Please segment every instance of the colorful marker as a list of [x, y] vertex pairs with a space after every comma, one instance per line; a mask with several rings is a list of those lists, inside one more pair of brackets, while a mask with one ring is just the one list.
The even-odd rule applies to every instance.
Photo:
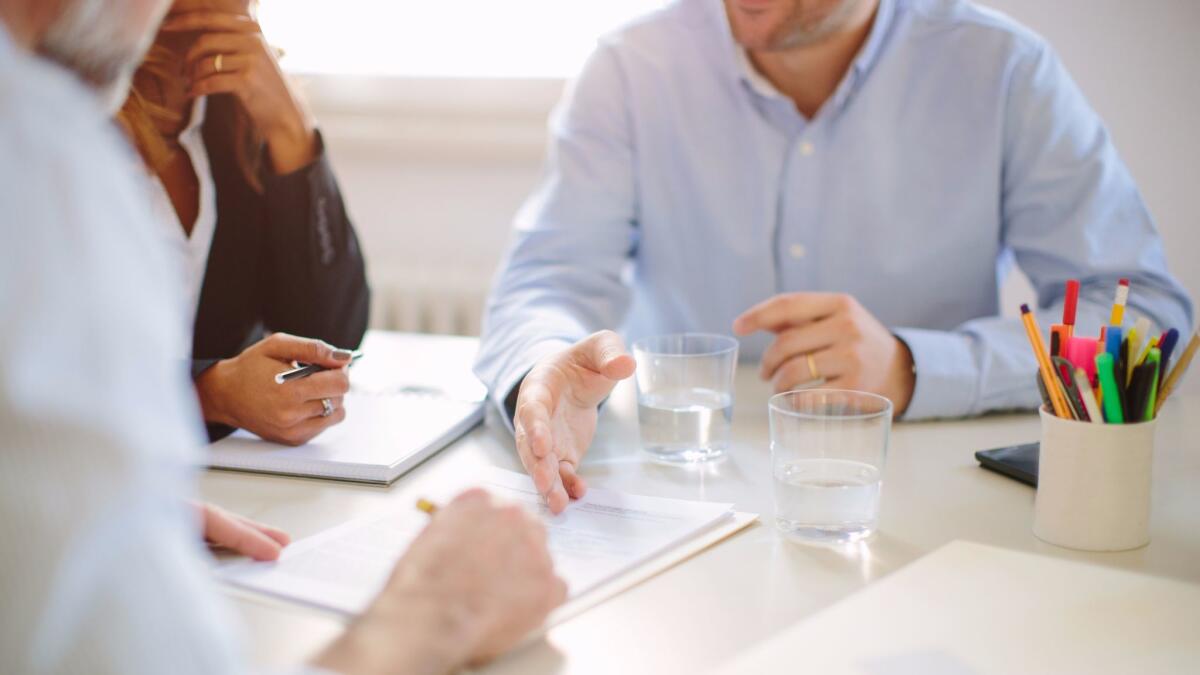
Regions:
[[1071, 334], [1071, 328], [1063, 324], [1053, 324], [1050, 329], [1050, 356], [1052, 357], [1065, 355], [1066, 346]]
[[1066, 289], [1062, 325], [1066, 326], [1068, 338], [1073, 335], [1076, 318], [1076, 314], [1080, 285], [1079, 280], [1071, 279], [1066, 282]]
[[1118, 326], [1110, 326], [1106, 332], [1105, 337], [1105, 352], [1111, 354], [1115, 361], [1119, 356], [1123, 338], [1123, 329]]
[[1138, 364], [1138, 358], [1144, 346], [1145, 342], [1149, 339], [1150, 323], [1149, 319], [1145, 317], [1140, 317], [1135, 323], [1128, 333], [1128, 351], [1126, 355], [1127, 359], [1126, 365], [1127, 371], [1126, 375], [1127, 381], [1131, 379], [1133, 370]]
[[1179, 330], [1172, 328], [1165, 332], [1160, 340], [1159, 346], [1161, 351], [1160, 374], [1160, 378], [1164, 378], [1169, 371], [1168, 369], [1171, 357], [1176, 346], [1180, 335]]
[[1150, 377], [1150, 382], [1145, 405], [1140, 412], [1142, 420], [1147, 421], [1152, 420], [1155, 415], [1158, 386], [1159, 379], [1161, 371], [1160, 367], [1161, 361], [1161, 351], [1157, 348], [1152, 348], [1147, 356], [1145, 366], [1152, 366], [1152, 373]]
[[1103, 410], [1105, 422], [1111, 424], [1121, 424], [1124, 420], [1119, 392], [1114, 374], [1114, 364], [1112, 355], [1107, 352], [1096, 356], [1096, 366], [1103, 397]]
[[1097, 340], [1092, 338], [1070, 337], [1061, 351], [1061, 355], [1071, 362], [1074, 367], [1083, 368], [1090, 381], [1094, 381], [1094, 357], [1100, 350], [1101, 343]]

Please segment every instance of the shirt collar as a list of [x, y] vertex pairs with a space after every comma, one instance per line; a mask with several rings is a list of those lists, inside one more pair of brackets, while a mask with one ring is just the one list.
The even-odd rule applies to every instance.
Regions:
[[191, 108], [190, 118], [186, 127], [180, 133], [180, 139], [182, 144], [183, 139], [195, 137], [199, 132], [201, 126], [205, 120], [207, 97], [202, 95], [201, 97], [196, 98]]
[[753, 91], [765, 99], [786, 98], [753, 64], [747, 50], [740, 45], [735, 44], [733, 51], [740, 79]]
[[[834, 95], [834, 102], [839, 108], [844, 106], [850, 95], [863, 80], [878, 59], [896, 13], [896, 0], [879, 0], [874, 22], [866, 40]], [[734, 74], [753, 91], [764, 98], [781, 98], [785, 97], [753, 65], [746, 51], [733, 37], [723, 0], [708, 0], [708, 4], [715, 17], [728, 46]]]

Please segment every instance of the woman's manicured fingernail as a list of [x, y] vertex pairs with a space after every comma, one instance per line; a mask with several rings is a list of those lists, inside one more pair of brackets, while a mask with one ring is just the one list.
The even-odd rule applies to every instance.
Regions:
[[342, 349], [334, 349], [332, 352], [332, 357], [336, 360], [343, 361], [347, 361], [351, 359], [353, 355], [352, 350]]

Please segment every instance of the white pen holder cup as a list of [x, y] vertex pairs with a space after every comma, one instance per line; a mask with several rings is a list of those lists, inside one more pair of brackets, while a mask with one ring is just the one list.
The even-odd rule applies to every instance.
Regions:
[[1034, 527], [1034, 534], [1043, 541], [1068, 548], [1089, 551], [1120, 551], [1138, 548], [1149, 543], [1152, 459], [1156, 425], [1154, 421], [1131, 424], [1106, 424], [1075, 421], [1057, 417], [1043, 409]]

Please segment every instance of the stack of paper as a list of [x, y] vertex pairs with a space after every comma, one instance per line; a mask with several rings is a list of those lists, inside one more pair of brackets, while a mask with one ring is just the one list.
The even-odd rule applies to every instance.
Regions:
[[973, 675], [1017, 673], [1195, 673], [1200, 656], [1196, 627], [1200, 625], [1200, 586], [960, 541], [946, 546], [755, 647], [720, 670], [727, 675], [806, 672], [836, 675]]
[[205, 455], [209, 467], [388, 484], [482, 421], [486, 391], [469, 370], [478, 344], [475, 339], [390, 333], [370, 333], [362, 346], [364, 357], [351, 368], [351, 392], [345, 397], [346, 419], [301, 447], [290, 447], [268, 442], [242, 430], [214, 444]]
[[[604, 589], [613, 593], [677, 562], [748, 525], [756, 516], [735, 513], [730, 504], [633, 496], [592, 488], [583, 499], [571, 503], [565, 512], [556, 516], [549, 515], [528, 476], [488, 467], [471, 484], [481, 485], [499, 497], [524, 503], [540, 514], [548, 530], [548, 543], [558, 574], [567, 582], [570, 599], [577, 599], [621, 576], [620, 588]], [[243, 562], [223, 567], [218, 573], [221, 578], [236, 585], [345, 614], [360, 613], [384, 585], [393, 566], [415, 536], [427, 523], [429, 517], [407, 504], [401, 509], [357, 519], [288, 546], [277, 562]], [[447, 501], [462, 486], [444, 486], [428, 493], [433, 498]]]

